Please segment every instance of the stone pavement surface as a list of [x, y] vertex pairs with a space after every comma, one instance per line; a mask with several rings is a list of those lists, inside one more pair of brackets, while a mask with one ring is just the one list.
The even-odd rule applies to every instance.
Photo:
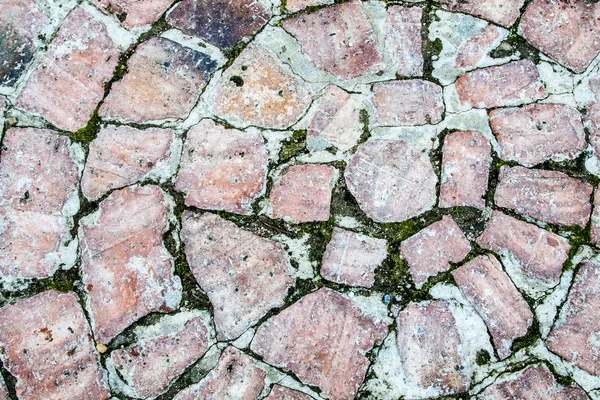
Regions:
[[435, 1], [285, 0], [0, 0], [0, 400], [215, 399], [256, 400], [437, 399], [600, 399], [600, 3], [589, 0], [439, 0]]

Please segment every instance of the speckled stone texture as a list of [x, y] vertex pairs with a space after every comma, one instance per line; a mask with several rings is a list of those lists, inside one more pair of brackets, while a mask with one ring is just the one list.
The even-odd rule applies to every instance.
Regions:
[[505, 27], [510, 27], [516, 20], [519, 16], [519, 12], [524, 3], [524, 0], [510, 0], [506, 1], [498, 0], [442, 0], [441, 3], [447, 6], [449, 10], [463, 12], [488, 20]]
[[154, 22], [168, 9], [172, 2], [171, 0], [97, 0], [95, 3], [101, 11], [111, 14], [116, 14], [122, 22], [122, 25], [130, 29], [148, 26]]
[[442, 114], [444, 110], [441, 87], [431, 82], [420, 80], [405, 80], [374, 84], [373, 88], [374, 96], [373, 100], [375, 108], [375, 124], [382, 126], [409, 126], [429, 124], [437, 124], [442, 118]]

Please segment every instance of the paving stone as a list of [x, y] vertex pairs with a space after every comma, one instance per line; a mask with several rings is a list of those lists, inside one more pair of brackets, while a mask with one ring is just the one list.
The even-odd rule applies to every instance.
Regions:
[[455, 132], [448, 135], [444, 140], [442, 162], [442, 174], [440, 192], [439, 207], [471, 206], [481, 209], [485, 209], [485, 196], [487, 191], [490, 166], [491, 162], [491, 144], [480, 132], [472, 131], [470, 132]]
[[122, 18], [123, 16], [122, 25], [130, 29], [134, 28], [147, 26], [157, 21], [164, 12], [170, 7], [173, 2], [172, 0], [97, 0], [94, 3], [100, 10], [106, 13], [113, 13]]
[[369, 140], [358, 149], [346, 168], [345, 173], [345, 179], [348, 189], [356, 199], [361, 209], [376, 222], [401, 222], [423, 213], [433, 207], [436, 201], [436, 187], [438, 180], [427, 155], [419, 151], [406, 142], [397, 140]]
[[527, 59], [496, 66], [488, 67], [469, 72], [459, 77], [455, 84], [461, 105], [470, 105], [476, 108], [491, 108], [517, 105], [546, 97], [546, 92], [540, 78], [536, 65]]
[[506, 1], [500, 0], [441, 0], [442, 4], [446, 5], [449, 10], [467, 13], [480, 18], [488, 20], [508, 28], [516, 21], [520, 14], [520, 8], [524, 5], [524, 0], [510, 0]]
[[470, 379], [464, 372], [460, 353], [461, 341], [456, 324], [456, 320], [450, 311], [447, 303], [443, 301], [434, 301], [419, 304], [410, 303], [407, 308], [400, 312], [397, 318], [397, 344], [402, 366], [408, 378], [419, 385], [423, 390], [434, 388], [442, 395], [449, 395], [468, 391], [470, 384]]
[[175, 396], [174, 400], [191, 400], [202, 399], [206, 400], [235, 399], [243, 400], [241, 399], [253, 400], [257, 399], [264, 387], [266, 374], [264, 370], [258, 366], [255, 360], [233, 347], [227, 347], [223, 352], [216, 367], [200, 382], [187, 388]]
[[460, 69], [464, 68], [471, 69], [476, 68], [479, 63], [490, 51], [493, 45], [502, 34], [502, 29], [489, 23], [482, 31], [472, 36], [464, 43], [459, 47], [457, 56], [455, 62], [454, 67]]
[[100, 203], [98, 211], [80, 220], [80, 239], [82, 258], [82, 279], [87, 295], [87, 306], [96, 340], [101, 343], [107, 343], [129, 325], [151, 312], [169, 312], [177, 308], [181, 299], [181, 284], [179, 278], [174, 275], [173, 259], [163, 245], [162, 238], [168, 228], [168, 219], [165, 196], [157, 186], [140, 186], [136, 185], [114, 192]]
[[574, 384], [569, 387], [565, 387], [557, 383], [550, 370], [543, 364], [536, 364], [538, 365], [528, 367], [524, 370], [506, 377], [502, 377], [500, 381], [495, 382], [487, 388], [478, 398], [485, 400], [493, 400], [516, 399], [529, 400], [546, 399], [569, 400], [585, 400], [589, 398], [585, 392], [578, 385]]
[[183, 152], [179, 174], [175, 186], [176, 190], [186, 193], [186, 204], [203, 209], [220, 210], [242, 214], [250, 214], [252, 202], [265, 191], [268, 160], [268, 155], [262, 136], [257, 132], [244, 132], [234, 129], [227, 129], [209, 119], [205, 119], [195, 126], [188, 132]]
[[171, 155], [171, 148], [174, 139], [172, 130], [168, 129], [149, 128], [141, 130], [127, 126], [108, 126], [100, 129], [96, 138], [89, 144], [89, 152], [81, 183], [82, 192], [90, 200], [96, 200], [109, 191], [132, 184], [143, 178], [169, 159]]
[[104, 84], [111, 79], [119, 57], [119, 52], [108, 35], [105, 27], [81, 7], [77, 7], [67, 17], [47, 51], [28, 80], [16, 103], [17, 107], [41, 116], [59, 128], [71, 131], [75, 131], [85, 126], [97, 105], [104, 95]]
[[521, 34], [527, 41], [547, 55], [566, 67], [578, 73], [583, 72], [600, 51], [600, 6], [596, 4], [589, 4], [582, 2], [554, 2], [547, 0], [533, 0], [528, 6], [522, 17], [519, 29]]
[[525, 335], [533, 320], [533, 315], [527, 304], [502, 268], [498, 260], [493, 255], [486, 255], [477, 257], [452, 272], [453, 277], [464, 295], [484, 321], [487, 326], [500, 359], [504, 359], [511, 355], [511, 346], [514, 340]]
[[333, 0], [288, 0], [285, 4], [286, 9], [291, 12], [295, 12], [300, 11], [308, 7], [313, 7], [325, 5], [333, 3]]
[[571, 177], [561, 172], [525, 168], [521, 167], [509, 167], [503, 166], [500, 171], [499, 180], [495, 195], [495, 201], [497, 206], [511, 209], [523, 215], [548, 223], [563, 225], [579, 225], [584, 227], [587, 223], [590, 216], [591, 208], [589, 200], [593, 189], [591, 185]]
[[138, 46], [135, 52], [128, 61], [128, 72], [121, 80], [114, 83], [109, 94], [99, 111], [99, 115], [104, 118], [121, 120], [140, 123], [168, 119], [182, 119], [186, 117], [198, 99], [200, 92], [217, 66], [217, 62], [205, 54], [184, 46], [165, 38], [158, 38], [154, 37]]
[[559, 161], [576, 158], [587, 146], [580, 112], [571, 107], [563, 104], [531, 104], [518, 108], [513, 108], [494, 110], [490, 113], [490, 122], [492, 129], [498, 140], [501, 158], [508, 161], [516, 161], [525, 166], [532, 166], [548, 160]]
[[372, 287], [374, 282], [374, 270], [379, 267], [387, 256], [387, 240], [374, 238], [335, 227], [334, 226], [331, 239], [327, 246], [324, 254], [320, 273], [323, 278], [341, 284], [366, 287]]
[[418, 79], [377, 83], [373, 85], [375, 113], [374, 118], [376, 126], [409, 126], [429, 124], [436, 124], [442, 120], [444, 106], [441, 87], [435, 83]]
[[365, 355], [376, 344], [380, 343], [388, 332], [384, 322], [365, 315], [352, 302], [333, 290], [321, 289], [308, 295], [261, 325], [258, 329], [251, 345], [252, 350], [264, 358], [265, 362], [294, 373], [303, 383], [318, 386], [322, 391], [321, 395], [334, 400], [354, 398], [358, 388], [364, 380], [366, 371], [370, 363]]
[[387, 8], [387, 24], [388, 24], [385, 42], [386, 51], [391, 57], [396, 66], [396, 73], [401, 76], [410, 77], [419, 76], [423, 75], [423, 69], [422, 40], [421, 33], [422, 9], [419, 7], [405, 7], [394, 5]]
[[471, 250], [471, 245], [459, 227], [450, 216], [444, 216], [441, 220], [430, 225], [426, 228], [402, 242], [400, 248], [400, 254], [408, 263], [414, 281], [417, 288], [421, 288], [427, 281], [431, 277], [450, 269], [450, 262], [457, 263], [463, 260]]
[[342, 4], [338, 4], [282, 21], [281, 26], [296, 38], [302, 47], [303, 53], [319, 68], [331, 74], [341, 80], [353, 79], [369, 73], [375, 73], [382, 69], [383, 65], [382, 59], [377, 49], [375, 36], [370, 22], [361, 2], [357, 0], [352, 0]]
[[19, 399], [40, 399], [89, 400], [106, 399], [110, 396], [102, 375], [98, 356], [93, 349], [90, 329], [77, 297], [73, 292], [65, 293], [50, 290], [22, 300], [6, 307], [0, 311], [0, 357], [6, 369], [17, 379], [16, 392]]
[[273, 185], [270, 196], [273, 212], [273, 218], [281, 218], [288, 219], [295, 223], [300, 223], [316, 221], [327, 221], [330, 217], [330, 208], [335, 168], [327, 165], [308, 164], [304, 165], [294, 165], [283, 175], [280, 182]]
[[200, 215], [186, 212], [183, 216], [181, 237], [185, 245], [185, 251], [192, 273], [202, 288], [207, 294], [214, 308], [214, 317], [218, 340], [230, 340], [238, 337], [258, 321], [272, 309], [282, 306], [288, 290], [294, 283], [289, 262], [281, 244], [261, 237], [239, 228], [233, 223], [213, 214], [207, 213]]
[[70, 258], [70, 253], [64, 251], [71, 241], [67, 222], [67, 214], [73, 214], [77, 211], [64, 209], [70, 196], [77, 192], [78, 168], [69, 155], [69, 140], [49, 130], [30, 128], [13, 128], [8, 130], [3, 139], [0, 166], [0, 274], [2, 278], [16, 277], [23, 278], [42, 278], [50, 276], [62, 265], [71, 266], [75, 260]]
[[594, 196], [593, 203], [594, 203], [592, 216], [591, 217], [591, 229], [590, 238], [592, 243], [596, 245], [600, 245], [600, 190], [596, 189]]
[[305, 394], [301, 392], [294, 390], [278, 385], [274, 385], [269, 395], [264, 400], [312, 400], [312, 398]]
[[167, 16], [167, 22], [182, 30], [186, 34], [199, 37], [220, 48], [231, 48], [243, 39], [255, 34], [268, 22], [273, 14], [261, 2], [250, 0], [227, 1], [221, 0], [184, 0]]

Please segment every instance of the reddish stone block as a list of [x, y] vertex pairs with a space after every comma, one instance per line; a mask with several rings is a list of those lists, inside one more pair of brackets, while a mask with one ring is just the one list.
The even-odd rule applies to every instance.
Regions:
[[160, 17], [169, 7], [174, 2], [170, 0], [97, 0], [94, 4], [102, 11], [106, 13], [114, 13], [125, 18], [121, 21], [122, 25], [130, 29], [140, 27], [147, 26], [157, 21]]
[[465, 68], [470, 69], [475, 68], [480, 61], [488, 54], [494, 42], [500, 37], [501, 29], [496, 26], [489, 24], [479, 33], [471, 37], [459, 47], [454, 67], [460, 69]]
[[441, 0], [442, 4], [446, 5], [449, 10], [461, 12], [470, 14], [480, 18], [488, 20], [508, 28], [516, 21], [520, 14], [520, 8], [524, 5], [524, 0]]
[[396, 73], [401, 76], [411, 77], [423, 75], [423, 63], [421, 30], [422, 22], [422, 9], [419, 7], [405, 7], [393, 5], [387, 8], [387, 30], [385, 46], [396, 66]]
[[300, 11], [308, 7], [312, 7], [326, 5], [334, 2], [331, 0], [288, 0], [285, 4], [286, 9], [291, 12], [295, 12]]
[[278, 385], [274, 385], [269, 395], [264, 400], [312, 400], [312, 398], [305, 394], [301, 392], [294, 390]]
[[374, 117], [376, 125], [383, 126], [409, 126], [429, 124], [436, 124], [442, 120], [444, 106], [441, 87], [434, 83], [417, 79], [377, 83], [373, 85], [375, 113]]

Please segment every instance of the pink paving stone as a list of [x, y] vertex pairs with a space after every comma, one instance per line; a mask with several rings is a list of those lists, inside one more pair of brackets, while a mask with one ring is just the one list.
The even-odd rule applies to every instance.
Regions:
[[377, 83], [373, 85], [375, 113], [374, 117], [376, 125], [385, 126], [409, 126], [429, 124], [436, 124], [442, 120], [444, 109], [442, 94], [442, 88], [433, 82], [417, 79]]
[[325, 5], [333, 3], [333, 0], [287, 0], [285, 4], [287, 10], [291, 12], [295, 12], [300, 11], [308, 7], [312, 7]]
[[588, 4], [580, 1], [568, 2], [564, 1], [534, 0], [528, 6], [522, 17], [520, 27], [520, 33], [527, 41], [547, 55], [566, 67], [578, 73], [583, 72], [596, 56], [600, 50], [600, 6], [596, 4]]
[[0, 357], [6, 369], [17, 379], [16, 392], [19, 399], [93, 400], [107, 399], [110, 395], [103, 378], [97, 354], [94, 350], [90, 329], [76, 295], [72, 292], [62, 293], [51, 290], [17, 302], [0, 310]]
[[330, 206], [335, 168], [327, 165], [309, 164], [305, 165], [294, 165], [284, 174], [279, 183], [273, 185], [270, 196], [273, 210], [273, 218], [282, 218], [289, 219], [295, 223], [300, 223], [316, 221], [327, 221], [330, 217]]
[[173, 133], [170, 129], [149, 128], [145, 130], [141, 130], [126, 126], [110, 126], [100, 129], [96, 138], [89, 144], [89, 152], [81, 184], [83, 194], [90, 200], [96, 200], [109, 191], [135, 183], [154, 170], [157, 165], [167, 162], [171, 154], [171, 146], [174, 140]]
[[305, 394], [301, 392], [294, 390], [278, 385], [274, 385], [269, 395], [264, 400], [312, 400], [312, 398]]
[[500, 155], [503, 160], [516, 161], [526, 166], [532, 166], [550, 159], [556, 161], [575, 158], [587, 147], [580, 111], [563, 104], [531, 104], [518, 108], [513, 108], [494, 110], [490, 113], [490, 124], [500, 146]]
[[365, 354], [376, 344], [380, 343], [388, 331], [384, 322], [366, 316], [352, 302], [333, 290], [321, 289], [310, 294], [261, 325], [257, 331], [251, 345], [251, 350], [264, 357], [265, 362], [294, 373], [304, 384], [315, 385], [322, 389], [322, 395], [333, 400], [354, 398], [358, 388], [364, 380], [366, 371], [370, 363]]
[[129, 72], [121, 80], [113, 83], [111, 90], [99, 111], [101, 117], [140, 123], [168, 119], [182, 119], [186, 117], [196, 102], [202, 90], [218, 64], [207, 55], [167, 39], [154, 37], [138, 46], [135, 52], [128, 61]]
[[440, 188], [440, 194], [439, 207], [471, 206], [481, 209], [485, 208], [485, 196], [488, 186], [488, 180], [491, 161], [491, 146], [488, 140], [479, 132], [455, 132], [446, 136], [443, 147], [442, 168], [442, 180]]
[[7, 131], [3, 139], [0, 166], [0, 251], [0, 273], [3, 277], [40, 278], [51, 276], [61, 265], [68, 263], [61, 251], [61, 247], [69, 242], [70, 238], [67, 221], [62, 212], [68, 198], [77, 191], [77, 183], [79, 176], [78, 168], [69, 155], [69, 140], [49, 130], [30, 128], [12, 128]]
[[360, 0], [352, 0], [342, 4], [338, 4], [282, 21], [282, 27], [296, 38], [302, 47], [303, 53], [319, 68], [342, 80], [353, 79], [369, 73], [377, 72], [382, 69], [383, 63], [377, 48], [372, 26]]
[[540, 78], [536, 65], [527, 59], [496, 66], [488, 67], [469, 72], [458, 78], [455, 84], [461, 104], [468, 105], [478, 108], [491, 108], [517, 105], [524, 102], [537, 100], [546, 97], [546, 92]]
[[125, 19], [122, 21], [122, 25], [130, 29], [149, 25], [155, 22], [169, 7], [174, 2], [170, 0], [97, 0], [95, 3], [100, 10], [107, 13], [114, 13], [120, 15], [125, 15]]
[[557, 383], [550, 370], [543, 364], [533, 365], [516, 374], [512, 374], [507, 377], [503, 377], [495, 382], [484, 391], [478, 398], [485, 400], [498, 400], [513, 399], [532, 400], [545, 399], [568, 400], [585, 400], [590, 398], [578, 385], [574, 384], [569, 387], [565, 387]]
[[76, 7], [67, 17], [46, 53], [27, 82], [16, 103], [17, 107], [39, 115], [59, 128], [74, 131], [86, 125], [98, 103], [104, 96], [104, 84], [111, 79], [120, 54], [109, 37], [105, 27], [81, 7]]
[[459, 351], [462, 344], [458, 331], [455, 318], [450, 311], [447, 303], [443, 301], [434, 301], [426, 303], [410, 303], [407, 308], [400, 312], [397, 318], [397, 344], [403, 370], [411, 381], [415, 382], [422, 390], [434, 388], [442, 395], [449, 395], [464, 392], [469, 389], [471, 379], [462, 372], [463, 366]]
[[265, 384], [266, 372], [258, 366], [257, 362], [239, 350], [233, 347], [227, 347], [223, 352], [216, 367], [200, 382], [187, 388], [175, 396], [174, 400], [219, 400], [223, 399], [242, 400], [254, 400], [258, 398]]
[[142, 317], [152, 312], [170, 312], [178, 307], [181, 296], [181, 284], [179, 278], [173, 275], [173, 259], [163, 245], [162, 238], [168, 227], [168, 220], [165, 196], [157, 186], [134, 186], [113, 192], [113, 193], [100, 203], [98, 212], [80, 221], [80, 241], [82, 256], [82, 279], [87, 295], [87, 306], [96, 340], [101, 343], [107, 343], [124, 329]]
[[535, 169], [529, 169], [522, 167], [509, 167], [503, 166], [500, 171], [499, 182], [496, 189], [495, 200], [497, 206], [514, 210], [523, 215], [548, 223], [563, 225], [579, 225], [584, 227], [589, 220], [591, 209], [590, 198], [593, 187], [589, 184], [576, 179], [560, 172]]
[[385, 46], [387, 52], [391, 53], [392, 58], [397, 66], [396, 73], [401, 76], [411, 77], [415, 76], [419, 76], [423, 74], [423, 63], [421, 30], [422, 22], [422, 9], [419, 7], [404, 7], [395, 5], [387, 8], [387, 22], [388, 26], [387, 30]]
[[372, 287], [374, 280], [374, 270], [379, 267], [387, 256], [387, 240], [374, 238], [335, 227], [334, 226], [331, 240], [327, 246], [324, 254], [320, 273], [323, 278], [337, 283], [354, 286]]
[[504, 359], [511, 355], [511, 346], [514, 340], [525, 335], [533, 320], [533, 315], [528, 305], [522, 297], [508, 276], [503, 270], [498, 260], [492, 255], [479, 256], [452, 272], [453, 277], [466, 298], [470, 302], [486, 324], [491, 335], [500, 359]]
[[455, 263], [462, 261], [471, 250], [471, 245], [459, 227], [450, 216], [444, 216], [441, 220], [432, 224], [415, 235], [405, 240], [401, 243], [400, 250], [401, 256], [408, 262], [416, 287], [420, 289], [429, 278], [450, 269], [450, 262]]
[[234, 129], [227, 129], [209, 119], [205, 119], [193, 127], [188, 133], [182, 155], [182, 159], [179, 173], [175, 186], [176, 190], [182, 191], [187, 195], [185, 204], [204, 209], [221, 210], [242, 214], [250, 214], [252, 202], [259, 196], [264, 193], [265, 188], [268, 160], [268, 154], [261, 135], [257, 132], [244, 132]]
[[280, 243], [265, 239], [238, 227], [233, 223], [213, 214], [207, 213], [200, 215], [186, 211], [183, 216], [181, 237], [185, 245], [185, 251], [191, 270], [202, 289], [206, 292], [214, 308], [214, 317], [218, 340], [230, 340], [238, 337], [263, 317], [271, 309], [282, 306], [288, 290], [294, 283], [291, 271], [291, 266]]
[[449, 10], [467, 13], [483, 19], [485, 19], [508, 28], [516, 21], [520, 14], [520, 8], [524, 5], [524, 0], [440, 0], [442, 4], [446, 5]]
[[600, 190], [596, 189], [593, 201], [594, 202], [593, 213], [591, 217], [591, 242], [596, 245], [600, 245]]
[[376, 222], [401, 222], [418, 215], [432, 208], [436, 201], [436, 187], [438, 180], [427, 154], [420, 152], [409, 144], [403, 141], [395, 140], [369, 140], [359, 148], [347, 166], [345, 172], [345, 179], [348, 189], [355, 198], [363, 211]]
[[501, 32], [501, 28], [491, 24], [489, 24], [479, 33], [471, 37], [458, 48], [458, 55], [455, 62], [455, 68], [475, 68], [480, 61], [486, 56], [491, 49], [492, 46], [500, 36]]
[[491, 218], [483, 233], [477, 238], [477, 243], [484, 248], [506, 256], [510, 255], [515, 259], [520, 270], [528, 277], [553, 286], [559, 283], [563, 264], [567, 259], [571, 247], [567, 239], [533, 225], [509, 216], [499, 211], [494, 210]]

